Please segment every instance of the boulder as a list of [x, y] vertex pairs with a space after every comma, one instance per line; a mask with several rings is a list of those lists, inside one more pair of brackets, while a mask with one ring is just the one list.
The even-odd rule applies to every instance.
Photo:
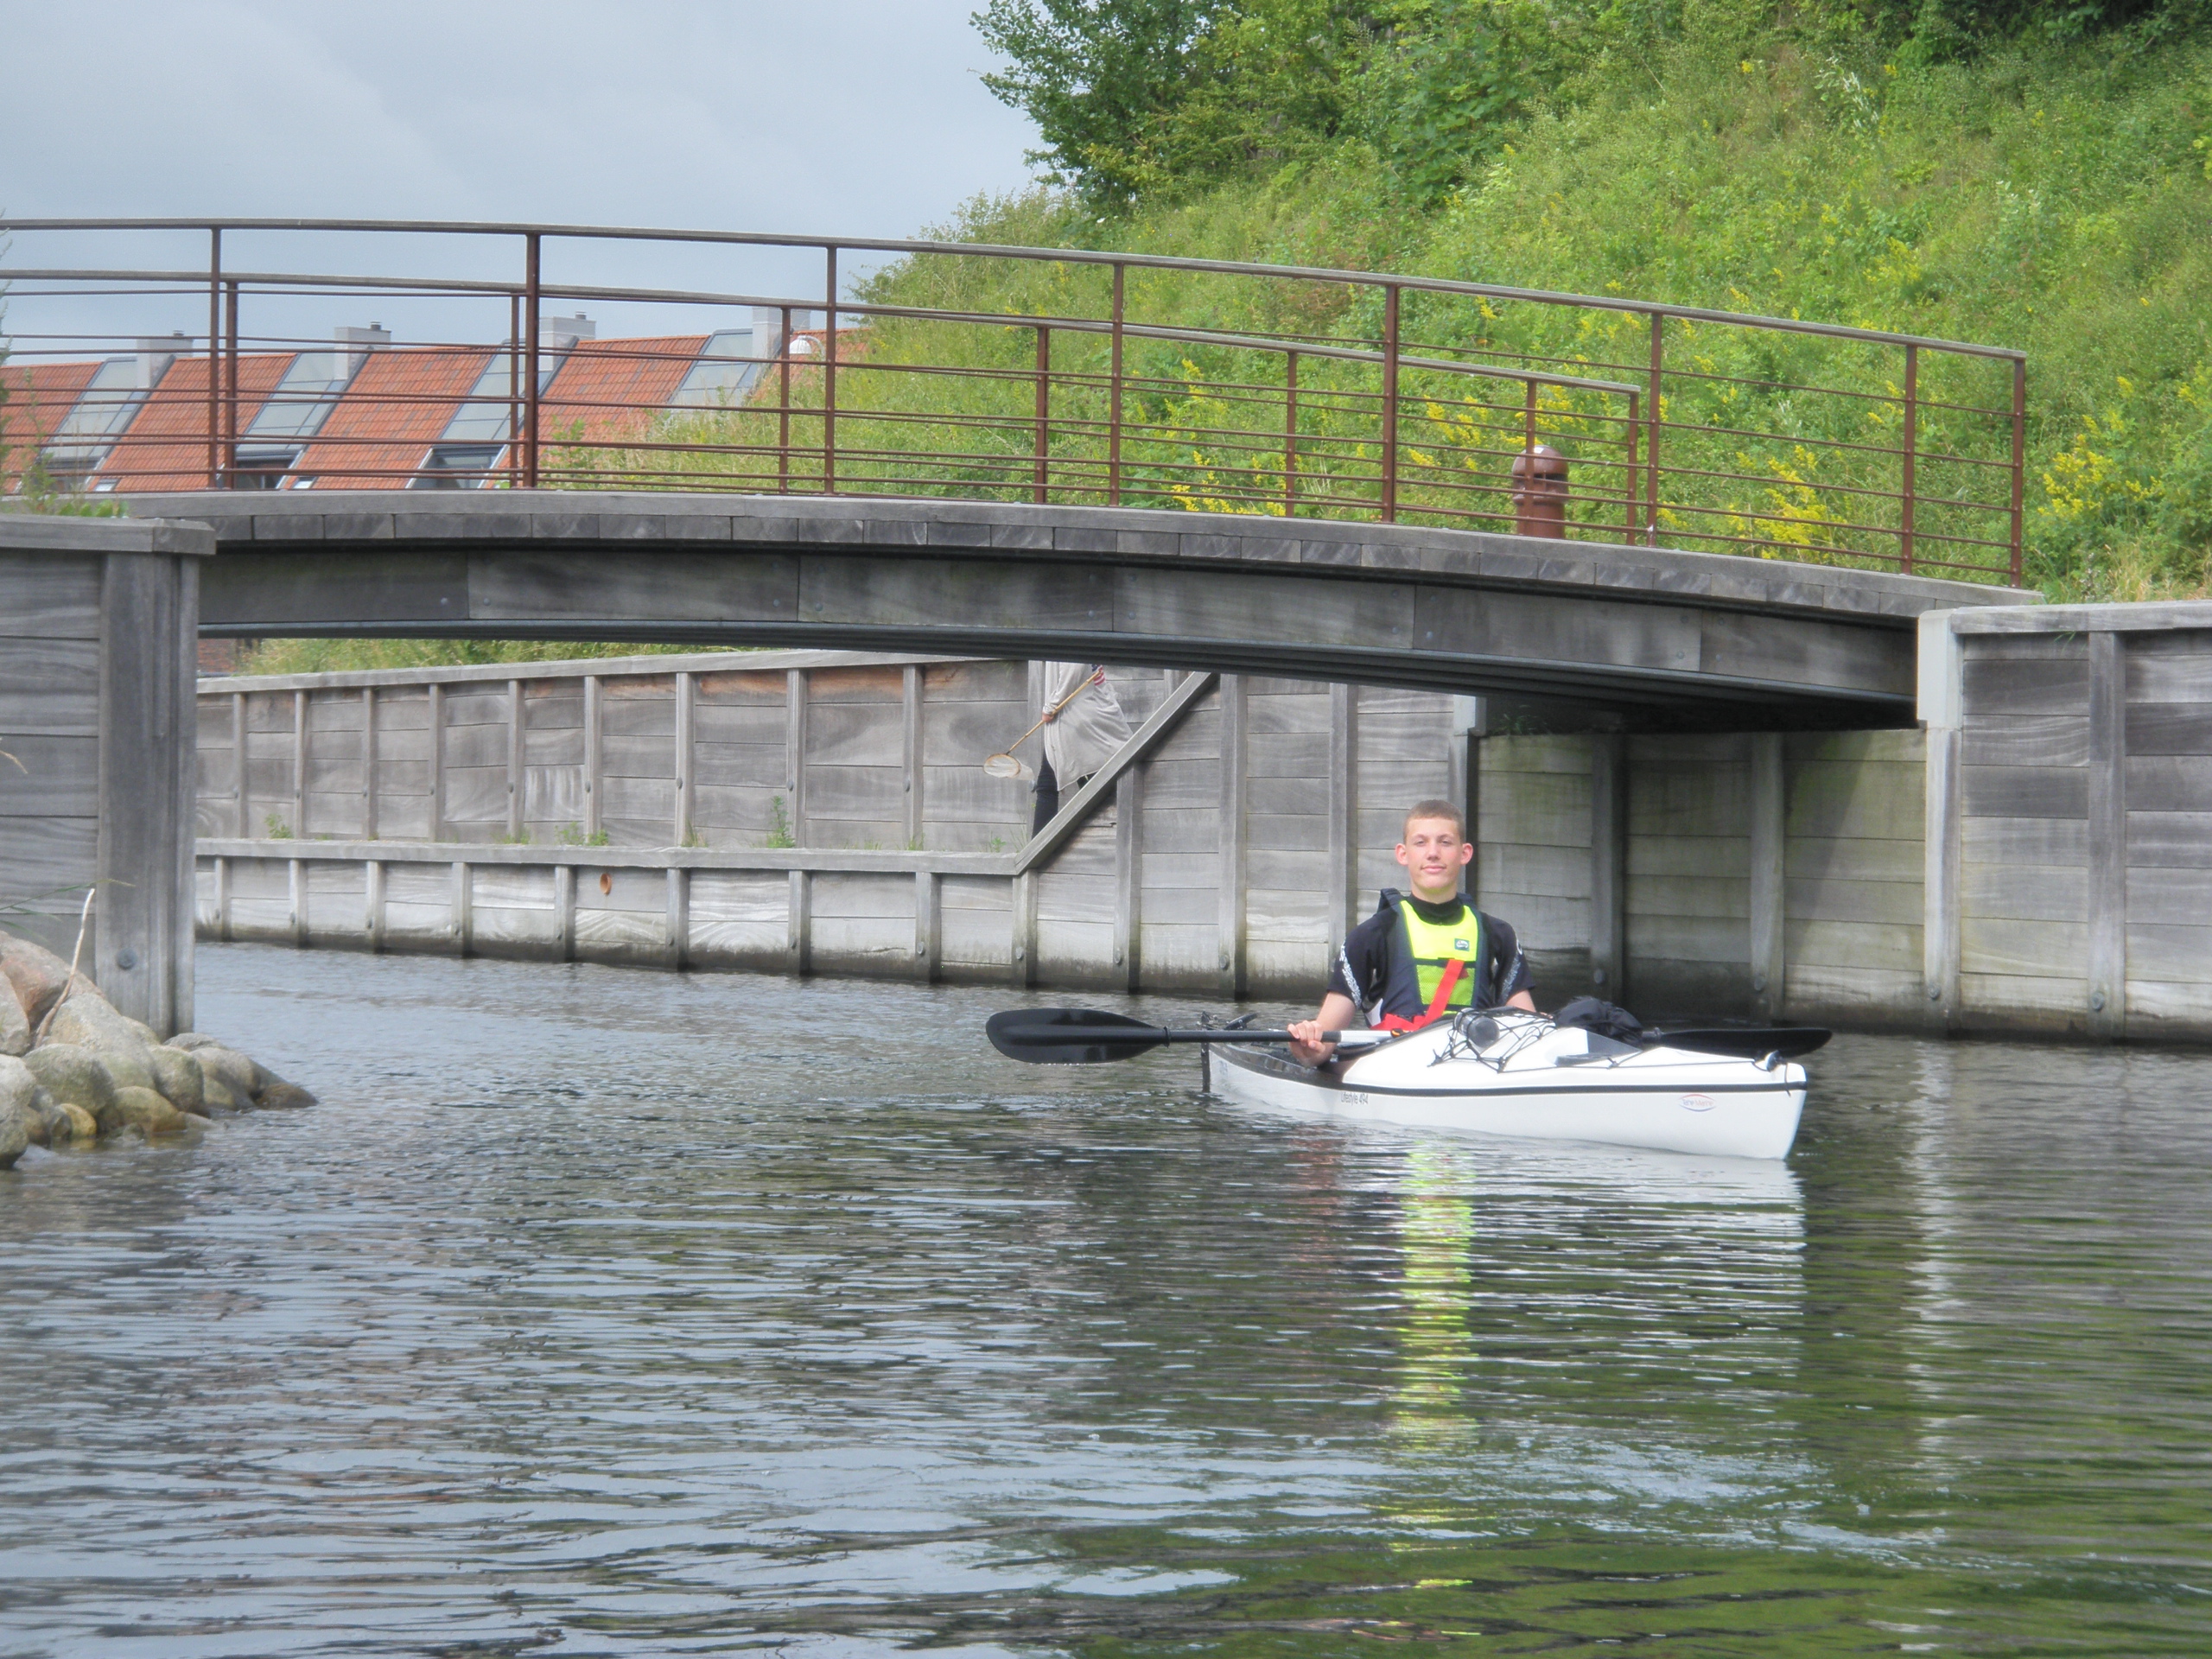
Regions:
[[28, 1019], [10, 985], [0, 979], [0, 1056], [21, 1056], [31, 1046], [31, 1028]]
[[257, 1069], [251, 1059], [239, 1052], [219, 1044], [207, 1043], [191, 1051], [207, 1079], [221, 1085], [243, 1105], [251, 1102], [258, 1091]]
[[0, 974], [13, 988], [18, 1004], [34, 1030], [69, 982], [69, 963], [40, 946], [0, 930]]
[[43, 1137], [40, 1121], [26, 1104], [0, 1104], [0, 1170], [12, 1166], [28, 1147]]
[[219, 1080], [203, 1075], [203, 1110], [211, 1115], [217, 1111], [241, 1111], [246, 1109], [250, 1103], [240, 1099]]
[[[35, 1076], [20, 1058], [0, 1056], [0, 1123], [21, 1119], [28, 1136], [27, 1144], [47, 1145], [50, 1137], [46, 1121], [35, 1108], [41, 1088]], [[0, 1168], [12, 1163], [22, 1148], [18, 1145], [12, 1154], [5, 1151], [5, 1138], [13, 1136], [10, 1129], [0, 1140]]]
[[71, 1043], [100, 1054], [104, 1058], [119, 1054], [135, 1058], [151, 1071], [150, 1049], [155, 1046], [140, 1034], [143, 1027], [118, 1011], [96, 989], [80, 984], [53, 1013], [44, 1032], [44, 1041]]
[[50, 1094], [41, 1090], [39, 1108], [47, 1122], [50, 1146], [73, 1142], [90, 1143], [99, 1138], [98, 1121], [92, 1113], [77, 1103], [56, 1101]]
[[115, 1088], [113, 1077], [98, 1056], [86, 1049], [67, 1044], [50, 1043], [31, 1051], [22, 1061], [58, 1102], [77, 1105], [97, 1117], [101, 1110], [111, 1103]]
[[266, 1109], [283, 1109], [311, 1106], [317, 1103], [316, 1097], [303, 1088], [272, 1076], [271, 1079], [256, 1097], [255, 1105]]
[[194, 1054], [157, 1044], [149, 1050], [156, 1089], [181, 1110], [202, 1114], [205, 1104], [205, 1076]]
[[95, 1115], [102, 1134], [113, 1134], [127, 1127], [150, 1136], [189, 1129], [194, 1121], [152, 1090], [126, 1085], [116, 1088], [110, 1105]]
[[189, 1052], [207, 1046], [218, 1045], [218, 1039], [197, 1032], [186, 1032], [168, 1039], [168, 1046]]

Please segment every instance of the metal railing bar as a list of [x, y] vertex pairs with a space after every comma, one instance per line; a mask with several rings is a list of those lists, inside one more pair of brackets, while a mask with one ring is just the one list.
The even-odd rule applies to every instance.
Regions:
[[1701, 308], [1389, 273], [1067, 249], [1052, 249], [909, 238], [879, 238], [515, 222], [232, 218], [193, 219], [160, 218], [75, 219], [0, 219], [0, 234], [35, 231], [145, 230], [308, 232], [554, 238], [564, 240], [639, 240], [943, 256], [967, 259], [1001, 259], [1249, 276], [1456, 295], [1586, 308], [1892, 345], [1996, 359], [2024, 360], [2025, 353], [2012, 348]]

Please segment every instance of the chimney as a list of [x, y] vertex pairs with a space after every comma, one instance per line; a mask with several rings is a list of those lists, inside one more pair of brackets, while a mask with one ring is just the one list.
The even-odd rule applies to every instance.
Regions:
[[333, 334], [346, 360], [345, 372], [348, 379], [359, 372], [369, 351], [391, 344], [391, 334], [378, 322], [373, 321], [365, 328], [348, 326], [336, 328]]
[[179, 332], [167, 337], [142, 338], [137, 342], [137, 388], [141, 391], [149, 391], [156, 385], [177, 356], [190, 353], [194, 338]]
[[539, 334], [541, 348], [550, 346], [557, 350], [564, 351], [573, 347], [578, 341], [595, 339], [596, 326], [594, 321], [580, 313], [569, 317], [540, 317]]

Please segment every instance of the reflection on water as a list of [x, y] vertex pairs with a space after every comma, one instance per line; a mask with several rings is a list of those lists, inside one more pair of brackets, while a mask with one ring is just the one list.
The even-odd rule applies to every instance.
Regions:
[[1506, 1653], [1633, 1643], [1664, 1653], [2212, 1652], [2210, 1058], [1846, 1038], [1820, 1056], [1804, 1136], [1789, 1166], [1316, 1128], [1205, 1102], [1186, 1053], [1096, 1070], [1028, 1071], [990, 1055], [977, 1033], [1001, 995], [224, 949], [202, 952], [203, 1020], [322, 1093], [322, 1108], [226, 1123], [200, 1145], [32, 1157], [0, 1183], [9, 1340], [0, 1350], [0, 1654], [888, 1652], [1338, 1654], [1396, 1637]]

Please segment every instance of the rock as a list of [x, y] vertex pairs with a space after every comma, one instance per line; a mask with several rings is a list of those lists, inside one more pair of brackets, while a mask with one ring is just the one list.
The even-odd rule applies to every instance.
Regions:
[[[0, 1126], [20, 1120], [27, 1137], [26, 1144], [48, 1145], [49, 1132], [44, 1117], [35, 1109], [41, 1089], [37, 1077], [20, 1058], [0, 1056]], [[12, 1163], [23, 1148], [18, 1144], [12, 1154], [5, 1150], [14, 1130], [0, 1127], [0, 1168]]]
[[211, 1115], [216, 1111], [241, 1111], [246, 1109], [249, 1103], [241, 1100], [219, 1081], [203, 1075], [203, 1109]]
[[168, 1046], [188, 1052], [212, 1046], [218, 1046], [218, 1039], [194, 1031], [177, 1034], [168, 1040]]
[[125, 1085], [115, 1089], [111, 1104], [95, 1115], [102, 1134], [113, 1134], [128, 1126], [149, 1135], [178, 1132], [193, 1128], [193, 1120], [152, 1090]]
[[17, 1057], [27, 1052], [31, 1046], [31, 1028], [28, 1019], [10, 985], [0, 979], [0, 1056]]
[[257, 1092], [257, 1066], [246, 1056], [223, 1045], [210, 1043], [191, 1051], [207, 1078], [225, 1087], [243, 1105], [251, 1102]]
[[150, 1050], [154, 1046], [139, 1034], [145, 1028], [117, 1010], [98, 990], [81, 985], [56, 1007], [46, 1027], [44, 1041], [75, 1044], [106, 1058], [119, 1055], [134, 1058], [151, 1072]]
[[20, 1007], [34, 1030], [69, 982], [69, 963], [41, 947], [0, 930], [0, 973], [12, 987]]
[[90, 1111], [74, 1103], [59, 1102], [42, 1091], [41, 1112], [47, 1120], [50, 1145], [74, 1142], [90, 1143], [99, 1138], [98, 1121]]
[[283, 1109], [311, 1106], [317, 1103], [316, 1097], [308, 1090], [280, 1078], [273, 1078], [256, 1097], [255, 1104], [264, 1109]]
[[96, 1116], [112, 1102], [115, 1087], [113, 1077], [99, 1057], [88, 1050], [68, 1044], [49, 1043], [34, 1050], [22, 1058], [22, 1063], [60, 1103], [77, 1105]]
[[12, 1166], [29, 1146], [43, 1138], [40, 1121], [27, 1104], [0, 1104], [0, 1170]]
[[149, 1050], [156, 1089], [181, 1110], [195, 1113], [202, 1112], [205, 1103], [205, 1075], [194, 1055], [158, 1044]]

